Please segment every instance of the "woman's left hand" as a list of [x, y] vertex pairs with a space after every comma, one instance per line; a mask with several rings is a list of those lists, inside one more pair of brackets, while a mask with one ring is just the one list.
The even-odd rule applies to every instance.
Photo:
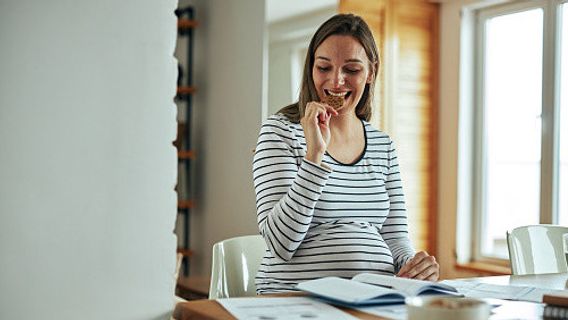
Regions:
[[430, 255], [424, 251], [420, 251], [402, 267], [397, 275], [399, 277], [412, 278], [422, 280], [437, 281], [439, 276], [439, 265], [436, 261], [435, 257]]

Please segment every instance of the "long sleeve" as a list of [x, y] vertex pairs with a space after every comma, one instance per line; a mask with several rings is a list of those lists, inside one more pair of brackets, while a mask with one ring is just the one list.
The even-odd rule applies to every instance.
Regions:
[[405, 201], [399, 169], [398, 159], [396, 154], [396, 150], [391, 140], [388, 155], [388, 161], [389, 167], [386, 179], [386, 189], [388, 194], [390, 207], [388, 215], [382, 227], [381, 234], [392, 252], [396, 272], [411, 258], [414, 256], [415, 252], [411, 244], [408, 234], [408, 225]]
[[257, 219], [260, 232], [274, 256], [286, 261], [290, 260], [304, 239], [312, 219], [315, 206], [321, 195], [331, 171], [305, 160], [303, 148], [292, 130], [281, 121], [270, 117], [262, 126], [255, 152], [253, 164], [253, 176], [256, 195]]

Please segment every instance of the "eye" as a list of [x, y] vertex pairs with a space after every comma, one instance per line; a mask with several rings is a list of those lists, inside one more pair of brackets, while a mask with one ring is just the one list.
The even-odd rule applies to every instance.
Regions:
[[331, 68], [327, 66], [323, 67], [325, 66], [318, 66], [316, 67], [318, 71], [323, 72], [328, 72], [330, 69]]
[[362, 69], [352, 68], [346, 68], [344, 69], [346, 73], [351, 74], [356, 74], [360, 72], [361, 70]]

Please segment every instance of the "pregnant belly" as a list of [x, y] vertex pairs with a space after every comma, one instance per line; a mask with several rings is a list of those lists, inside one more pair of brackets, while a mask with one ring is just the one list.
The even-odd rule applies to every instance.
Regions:
[[387, 245], [379, 233], [376, 227], [367, 222], [337, 222], [321, 224], [309, 230], [307, 235], [290, 262], [294, 269], [306, 264], [312, 265], [315, 270], [336, 272], [336, 271], [345, 273], [347, 277], [363, 272], [393, 273], [394, 271], [392, 255]]

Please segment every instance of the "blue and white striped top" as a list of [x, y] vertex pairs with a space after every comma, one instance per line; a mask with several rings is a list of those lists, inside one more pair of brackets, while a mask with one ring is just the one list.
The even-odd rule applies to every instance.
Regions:
[[342, 164], [326, 153], [322, 161], [328, 168], [305, 160], [306, 146], [302, 125], [290, 122], [285, 116], [277, 114], [270, 117], [262, 125], [253, 161], [253, 175], [256, 194], [257, 218], [259, 229], [268, 247], [256, 277], [257, 293], [262, 294], [294, 290], [296, 283], [326, 276], [349, 278], [362, 272], [393, 274], [415, 254], [408, 236], [407, 215], [396, 153], [392, 141], [388, 135], [375, 129], [368, 123], [363, 121], [366, 143], [365, 149], [360, 158], [352, 164]]

